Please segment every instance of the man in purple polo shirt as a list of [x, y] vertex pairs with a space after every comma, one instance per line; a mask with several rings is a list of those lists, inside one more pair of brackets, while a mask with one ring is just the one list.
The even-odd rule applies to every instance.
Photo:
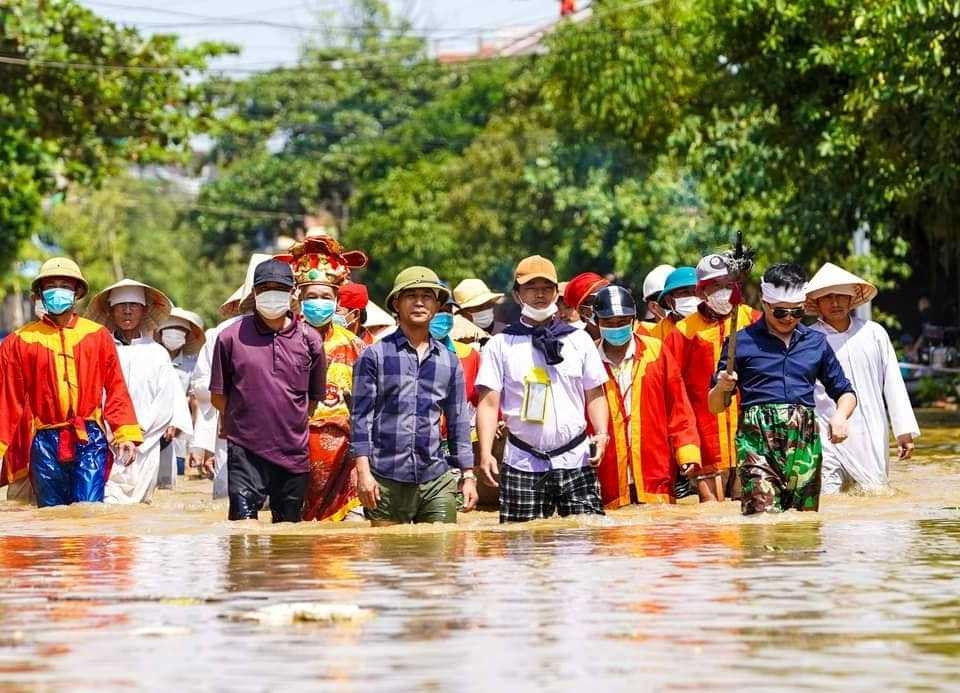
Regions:
[[290, 298], [295, 285], [290, 265], [274, 259], [259, 264], [254, 275], [255, 314], [246, 316], [219, 334], [214, 351], [210, 388], [212, 404], [221, 412], [223, 430], [228, 443], [227, 467], [230, 520], [255, 519], [269, 496], [273, 522], [300, 522], [308, 475], [308, 417], [325, 394], [326, 362], [322, 340], [315, 330], [303, 328], [290, 311]]

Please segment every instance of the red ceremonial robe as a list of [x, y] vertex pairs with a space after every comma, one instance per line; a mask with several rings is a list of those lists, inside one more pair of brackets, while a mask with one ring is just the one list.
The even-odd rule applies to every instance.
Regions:
[[628, 475], [628, 467], [632, 472], [638, 501], [642, 503], [670, 503], [675, 501], [673, 489], [679, 464], [700, 463], [699, 439], [693, 414], [677, 364], [658, 339], [635, 335], [631, 385], [627, 393], [621, 393], [616, 376], [609, 363], [604, 363], [609, 377], [604, 389], [610, 412], [609, 429], [610, 438], [603, 461], [597, 469], [603, 502], [606, 508], [617, 508], [631, 503]]
[[24, 412], [32, 412], [34, 430], [55, 429], [61, 430], [64, 442], [86, 439], [85, 421], [94, 421], [103, 428], [105, 422], [111, 427], [114, 442], [142, 442], [143, 438], [123, 376], [112, 336], [104, 327], [90, 320], [74, 315], [66, 327], [60, 328], [47, 317], [27, 324], [5, 339], [0, 346], [0, 456], [4, 455], [17, 436]]
[[[702, 303], [699, 311], [680, 321], [664, 340], [664, 349], [668, 350], [680, 369], [695, 416], [700, 439], [702, 458], [702, 469], [704, 474], [727, 470], [736, 466], [735, 436], [738, 428], [739, 406], [739, 395], [735, 394], [730, 407], [718, 414], [712, 414], [709, 409], [708, 398], [712, 377], [716, 372], [722, 347], [731, 330], [731, 316], [719, 321], [712, 319], [706, 315]], [[743, 329], [760, 317], [761, 313], [745, 305], [739, 305], [738, 329]]]

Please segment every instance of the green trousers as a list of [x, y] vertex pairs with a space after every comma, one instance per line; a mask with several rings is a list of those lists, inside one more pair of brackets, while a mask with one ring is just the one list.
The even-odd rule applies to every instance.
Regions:
[[788, 509], [804, 511], [818, 511], [821, 481], [822, 449], [814, 409], [800, 405], [771, 404], [753, 406], [744, 410], [736, 438], [738, 470], [742, 486], [741, 508], [744, 515], [766, 512], [781, 512]]

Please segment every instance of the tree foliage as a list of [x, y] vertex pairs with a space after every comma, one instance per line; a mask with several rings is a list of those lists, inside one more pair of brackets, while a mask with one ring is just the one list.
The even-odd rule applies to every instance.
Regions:
[[170, 184], [126, 175], [111, 178], [100, 189], [79, 189], [63, 203], [54, 207], [46, 217], [37, 237], [47, 246], [55, 247], [78, 262], [94, 293], [127, 276], [160, 289], [176, 304], [198, 312], [209, 321], [216, 322], [218, 305], [244, 280], [246, 258], [236, 253], [226, 254], [213, 260], [203, 257], [197, 244], [195, 230], [186, 225], [184, 211], [190, 204], [189, 198]]
[[[0, 56], [26, 64], [0, 63], [0, 273], [7, 269], [19, 245], [39, 224], [44, 198], [72, 183], [95, 186], [125, 161], [167, 160], [186, 149], [188, 137], [202, 113], [194, 109], [196, 89], [185, 82], [180, 70], [200, 69], [206, 58], [226, 48], [207, 44], [191, 49], [181, 48], [174, 37], [158, 35], [145, 38], [132, 29], [118, 27], [71, 0], [10, 0], [0, 4]], [[93, 65], [129, 67], [123, 70]]]

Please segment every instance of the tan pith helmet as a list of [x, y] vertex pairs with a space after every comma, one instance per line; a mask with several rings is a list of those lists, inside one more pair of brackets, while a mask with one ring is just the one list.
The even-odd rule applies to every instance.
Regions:
[[42, 280], [50, 278], [68, 278], [77, 280], [79, 285], [75, 296], [78, 301], [87, 295], [89, 287], [77, 263], [66, 257], [54, 257], [43, 263], [37, 276], [32, 283], [31, 288], [34, 294], [39, 295]]

